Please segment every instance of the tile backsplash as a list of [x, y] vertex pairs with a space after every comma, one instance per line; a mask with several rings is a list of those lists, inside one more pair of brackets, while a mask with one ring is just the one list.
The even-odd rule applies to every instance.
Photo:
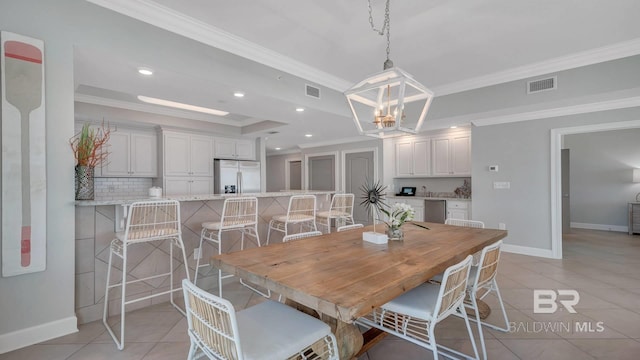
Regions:
[[152, 178], [95, 178], [94, 187], [95, 200], [113, 200], [120, 199], [124, 197], [148, 197], [148, 190], [152, 185]]

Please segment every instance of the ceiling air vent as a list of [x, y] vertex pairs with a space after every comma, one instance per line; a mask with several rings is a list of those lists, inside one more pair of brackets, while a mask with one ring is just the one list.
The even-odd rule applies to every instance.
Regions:
[[305, 87], [306, 95], [313, 98], [320, 99], [320, 89], [316, 87], [312, 86], [308, 84], [305, 84]]
[[272, 135], [279, 133], [279, 131], [268, 131], [267, 134]]
[[531, 81], [527, 82], [527, 94], [530, 94], [544, 91], [553, 90], [557, 89], [557, 77], [555, 76], [553, 77]]

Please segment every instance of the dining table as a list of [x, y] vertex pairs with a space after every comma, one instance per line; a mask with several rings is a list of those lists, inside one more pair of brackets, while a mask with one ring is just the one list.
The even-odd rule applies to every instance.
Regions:
[[327, 234], [235, 252], [213, 256], [210, 261], [212, 266], [280, 294], [287, 299], [287, 303], [309, 313], [317, 312], [317, 316], [330, 325], [337, 339], [341, 359], [355, 359], [385, 335], [375, 329], [371, 329], [362, 334], [353, 322], [378, 307], [425, 282], [466, 257], [507, 236], [506, 230], [472, 228], [425, 222], [411, 222], [403, 225], [404, 239], [389, 241], [383, 244], [372, 243], [363, 240], [363, 232], [385, 232], [385, 227], [380, 225]]

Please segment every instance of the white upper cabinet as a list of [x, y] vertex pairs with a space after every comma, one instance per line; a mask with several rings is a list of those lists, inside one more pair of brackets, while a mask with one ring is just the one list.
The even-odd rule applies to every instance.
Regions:
[[399, 177], [426, 176], [430, 176], [430, 154], [429, 139], [412, 139], [408, 140], [399, 140], [396, 144], [396, 152], [395, 156], [396, 164], [396, 176]]
[[255, 160], [256, 156], [255, 151], [255, 144], [253, 140], [247, 140], [224, 138], [218, 138], [216, 137], [214, 141], [215, 147], [214, 154], [215, 158], [226, 159]]
[[471, 141], [470, 134], [466, 133], [462, 133], [443, 137], [432, 138], [433, 170], [432, 176], [470, 176], [471, 172]]
[[157, 177], [157, 139], [155, 134], [150, 134], [120, 129], [110, 134], [109, 145], [108, 149], [109, 153], [106, 163], [102, 165], [102, 177]]
[[164, 132], [164, 176], [212, 176], [213, 172], [213, 137], [180, 133]]

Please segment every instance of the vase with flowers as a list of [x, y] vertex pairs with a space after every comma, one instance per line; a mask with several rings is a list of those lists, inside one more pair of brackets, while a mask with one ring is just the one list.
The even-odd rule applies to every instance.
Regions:
[[95, 167], [101, 165], [106, 161], [108, 154], [107, 148], [111, 130], [108, 125], [105, 127], [104, 121], [101, 126], [97, 128], [92, 128], [89, 123], [85, 123], [79, 133], [75, 134], [69, 141], [76, 161], [75, 172], [75, 200], [94, 200], [94, 177]]
[[403, 203], [395, 203], [390, 209], [381, 209], [381, 212], [385, 214], [386, 216], [387, 233], [389, 240], [404, 240], [404, 234], [401, 227], [405, 222], [413, 220], [415, 215], [415, 210], [410, 205]]

